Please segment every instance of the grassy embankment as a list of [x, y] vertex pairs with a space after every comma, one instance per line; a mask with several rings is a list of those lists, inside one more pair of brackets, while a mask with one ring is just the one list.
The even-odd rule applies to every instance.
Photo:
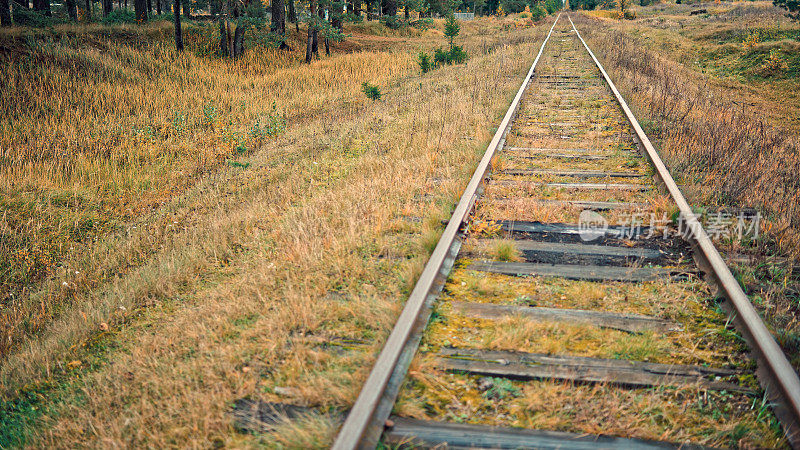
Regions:
[[[334, 56], [303, 66], [301, 45], [286, 55], [258, 47], [234, 63], [207, 55], [213, 36], [201, 28], [190, 32], [189, 52], [179, 57], [171, 49], [169, 25], [101, 27], [61, 26], [43, 31], [12, 29], [0, 37], [2, 78], [11, 82], [0, 98], [3, 157], [0, 175], [4, 212], [2, 262], [3, 307], [0, 382], [2, 393], [3, 445], [96, 446], [120, 445], [143, 446], [241, 444], [291, 437], [236, 434], [228, 412], [232, 401], [245, 396], [279, 399], [298, 404], [344, 406], [353, 400], [372, 359], [441, 229], [440, 220], [447, 214], [532, 59], [545, 27], [517, 28], [511, 20], [487, 19], [464, 24], [460, 39], [471, 58], [465, 66], [444, 67], [422, 76], [416, 64], [416, 51], [446, 45], [439, 30], [370, 34], [377, 24], [353, 25], [349, 41], [333, 47]], [[361, 339], [370, 343], [361, 351], [342, 354], [318, 343], [338, 337]], [[291, 435], [297, 445], [324, 445], [330, 437], [331, 426], [316, 426], [312, 432]], [[372, 103], [359, 91], [364, 80], [381, 86], [385, 99]]]
[[[800, 103], [796, 87], [800, 71], [800, 24], [789, 21], [780, 10], [765, 2], [743, 2], [729, 4], [657, 5], [637, 9], [638, 19], [630, 21], [582, 18], [578, 25], [643, 124], [677, 179], [684, 184], [691, 204], [714, 211], [719, 206], [753, 206], [763, 214], [760, 238], [756, 240], [720, 239], [718, 243], [726, 253], [747, 255], [747, 261], [733, 261], [733, 267], [751, 299], [761, 312], [796, 368], [800, 368], [800, 323], [797, 318], [800, 311], [800, 282], [794, 263], [800, 251], [800, 183], [797, 176], [800, 171], [798, 131], [800, 127]], [[706, 9], [707, 13], [691, 16], [690, 11]]]

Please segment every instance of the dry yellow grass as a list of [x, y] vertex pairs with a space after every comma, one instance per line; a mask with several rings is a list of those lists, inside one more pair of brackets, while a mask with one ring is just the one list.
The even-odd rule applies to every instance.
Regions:
[[[0, 53], [2, 76], [11, 86], [0, 97], [0, 148], [4, 148], [0, 167], [3, 219], [0, 223], [0, 295], [7, 306], [0, 315], [0, 354], [6, 354], [24, 335], [37, 333], [61, 306], [77, 299], [81, 287], [95, 287], [114, 272], [95, 278], [91, 271], [73, 275], [69, 289], [49, 289], [44, 297], [29, 300], [37, 282], [50, 276], [62, 277], [78, 268], [68, 261], [81, 259], [95, 241], [110, 233], [127, 234], [138, 218], [179, 194], [207, 172], [226, 163], [236, 165], [239, 159], [264, 146], [289, 127], [329, 114], [332, 106], [347, 117], [365, 104], [359, 87], [364, 80], [383, 87], [417, 73], [415, 49], [442, 45], [438, 30], [416, 31], [416, 39], [373, 39], [359, 34], [358, 44], [346, 43], [333, 52], [375, 48], [303, 65], [301, 51], [282, 53], [266, 48], [253, 48], [240, 61], [228, 62], [187, 53], [177, 57], [169, 41], [168, 27], [157, 23], [140, 29], [129, 25], [111, 29], [111, 38], [102, 38], [105, 27], [61, 26], [59, 32], [77, 37], [55, 41], [31, 31], [30, 44], [23, 44], [20, 30], [11, 30], [4, 36], [12, 51]], [[466, 25], [465, 47], [474, 55], [488, 52], [501, 42], [495, 33], [503, 22], [484, 21]], [[212, 37], [204, 27], [189, 33], [189, 48], [202, 53]], [[523, 32], [505, 34], [506, 41], [522, 40]], [[136, 258], [122, 266], [138, 265]]]
[[[693, 5], [660, 4], [638, 10], [640, 19], [620, 22], [579, 17], [578, 25], [645, 127], [676, 178], [685, 185], [683, 190], [692, 205], [714, 209], [719, 206], [753, 206], [762, 213], [760, 239], [730, 239], [717, 242], [723, 252], [753, 254], [754, 262], [735, 266], [735, 271], [796, 369], [800, 368], [800, 326], [797, 293], [799, 289], [796, 262], [799, 253], [800, 195], [798, 145], [800, 111], [796, 86], [800, 70], [800, 54], [797, 50], [800, 27], [786, 18], [783, 11], [766, 2], [733, 2], [709, 9], [709, 14], [690, 16]], [[789, 256], [789, 263], [774, 263], [773, 255]], [[769, 70], [764, 67], [777, 62], [777, 66]]]
[[639, 438], [677, 442], [699, 442], [696, 433], [700, 429], [703, 436], [699, 441], [704, 445], [739, 448], [784, 448], [784, 444], [767, 424], [744, 417], [731, 420], [721, 414], [707, 414], [707, 409], [719, 408], [728, 411], [766, 410], [765, 401], [735, 398], [726, 393], [708, 392], [693, 388], [669, 389], [625, 389], [602, 384], [580, 385], [564, 382], [533, 381], [515, 382], [494, 378], [495, 388], [491, 391], [482, 392], [478, 386], [481, 377], [437, 372], [431, 360], [412, 364], [409, 374], [411, 380], [399, 399], [396, 408], [401, 415], [423, 419], [435, 417], [457, 422], [474, 423], [565, 431], [576, 433], [634, 436]]
[[[579, 26], [585, 29], [590, 44], [610, 71], [611, 75], [658, 143], [662, 155], [687, 186], [691, 201], [699, 205], [753, 206], [765, 215], [764, 242], [773, 241], [780, 251], [796, 256], [799, 252], [797, 229], [800, 222], [800, 185], [796, 182], [800, 164], [797, 155], [800, 115], [794, 87], [800, 70], [796, 49], [800, 28], [783, 17], [780, 10], [763, 1], [750, 4], [728, 4], [711, 12], [707, 17], [687, 16], [693, 6], [663, 5], [640, 9], [642, 18], [636, 21], [581, 20]], [[760, 68], [771, 58], [776, 59], [782, 69], [764, 74]], [[613, 31], [597, 34], [600, 29]]]
[[[203, 172], [127, 219], [115, 231], [101, 234], [62, 258], [63, 264], [24, 294], [7, 320], [22, 324], [27, 313], [45, 307], [34, 329], [13, 329], [14, 342], [0, 369], [0, 385], [7, 400], [21, 394], [44, 392], [52, 401], [37, 400], [39, 410], [16, 430], [33, 446], [166, 446], [255, 445], [268, 442], [288, 444], [288, 436], [263, 437], [234, 433], [229, 412], [231, 401], [244, 396], [284, 400], [307, 405], [345, 406], [353, 401], [376, 350], [387, 333], [446, 216], [534, 56], [545, 26], [502, 32], [502, 23], [487, 19], [464, 27], [464, 41], [472, 59], [465, 65], [442, 68], [421, 77], [415, 65], [416, 49], [444, 45], [432, 30], [413, 40], [379, 44], [386, 50], [340, 54], [306, 66], [292, 62], [275, 71], [258, 69], [271, 61], [267, 54], [231, 64], [187, 55], [173, 60], [165, 43], [143, 48], [141, 52], [165, 67], [185, 69], [189, 80], [141, 77], [141, 83], [167, 98], [153, 110], [123, 89], [99, 87], [108, 98], [93, 106], [100, 113], [83, 119], [127, 122], [126, 108], [109, 109], [109, 105], [139, 105], [163, 131], [159, 145], [125, 146], [125, 152], [144, 152], [142, 165], [120, 168], [101, 159], [96, 165], [110, 178], [132, 176], [149, 179], [161, 190], [168, 186], [163, 176], [177, 165]], [[230, 157], [243, 165], [192, 165], [206, 149], [218, 144], [223, 162], [233, 143], [216, 136], [215, 129], [246, 130], [259, 115], [271, 110], [273, 99], [287, 119], [286, 133], [259, 143], [248, 142], [248, 152]], [[213, 97], [222, 117], [213, 127], [197, 125], [179, 141], [169, 128], [173, 100], [196, 121], [204, 119], [202, 107]], [[372, 344], [363, 350], [342, 353], [323, 351], [305, 338], [310, 335], [361, 338]], [[134, 49], [113, 43], [111, 55], [130, 58], [134, 63], [117, 68], [135, 81], [131, 66], [152, 64], [135, 58]], [[74, 49], [41, 50], [73, 54], [106, 67], [113, 63], [78, 44]], [[313, 426], [302, 445], [326, 445], [334, 428]], [[358, 89], [365, 79], [381, 86], [385, 99], [369, 102]], [[156, 156], [172, 144], [186, 147], [163, 166]], [[20, 168], [15, 176], [46, 179], [48, 171], [35, 172], [33, 164], [29, 173]], [[127, 200], [154, 199], [151, 191], [130, 191]], [[84, 174], [79, 187], [88, 191], [101, 189]], [[54, 174], [53, 189], [69, 177]], [[403, 219], [415, 213], [424, 218], [420, 223]], [[183, 89], [183, 95], [171, 95], [166, 88]], [[54, 125], [70, 128], [53, 115]]]
[[[513, 351], [667, 363], [692, 364], [735, 368], [741, 372], [736, 377], [746, 386], [756, 386], [751, 364], [741, 340], [730, 330], [725, 316], [720, 313], [708, 286], [696, 280], [632, 283], [590, 282], [535, 276], [508, 276], [469, 270], [470, 260], [508, 260], [516, 249], [503, 240], [468, 239], [444, 289], [395, 408], [401, 415], [434, 420], [524, 427], [592, 434], [596, 433], [710, 445], [759, 448], [785, 446], [773, 417], [755, 396], [728, 392], [709, 393], [690, 388], [660, 387], [642, 389], [552, 381], [518, 381], [480, 376], [480, 362], [473, 367], [477, 373], [445, 373], [438, 352], [441, 348]], [[495, 159], [493, 167], [505, 169], [527, 167], [546, 171], [607, 168], [645, 173], [643, 164], [629, 164], [634, 157], [621, 149], [632, 143], [607, 90], [589, 86], [596, 70], [566, 24], [557, 27], [553, 45], [543, 55], [538, 70], [577, 76], [559, 90], [546, 81], [533, 84], [509, 136], [508, 148]], [[576, 211], [544, 205], [537, 208], [530, 199], [579, 199], [635, 201], [647, 204], [635, 212], [667, 217], [671, 204], [653, 189], [642, 193], [571, 189], [533, 185], [529, 182], [554, 181], [553, 176], [503, 175], [492, 178], [474, 216], [482, 222], [470, 225], [470, 237], [504, 237], [489, 225], [490, 220], [516, 219], [577, 222]], [[629, 333], [602, 328], [595, 324], [564, 321], [532, 320], [524, 315], [488, 320], [472, 317], [450, 301], [642, 313], [671, 318], [680, 325], [668, 332]], [[615, 156], [609, 160], [576, 162], [562, 158], [534, 158], [532, 153], [543, 148], [569, 148]], [[566, 253], [551, 255], [526, 253], [529, 262], [577, 265]], [[550, 122], [540, 119], [539, 110], [555, 111]], [[561, 238], [543, 233], [537, 240], [559, 242]], [[625, 220], [617, 211], [605, 215], [613, 221]], [[653, 181], [643, 178], [632, 181], [645, 186]], [[516, 176], [517, 182], [509, 186], [508, 181]]]

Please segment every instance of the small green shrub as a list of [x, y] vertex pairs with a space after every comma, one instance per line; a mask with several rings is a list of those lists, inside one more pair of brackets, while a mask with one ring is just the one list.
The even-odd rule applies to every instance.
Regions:
[[531, 7], [531, 20], [534, 21], [538, 21], [542, 19], [547, 16], [548, 12], [545, 9], [541, 4], [537, 3], [537, 5], [536, 3], [532, 9]]
[[435, 49], [434, 54], [434, 67], [439, 67], [446, 64], [459, 64], [465, 62], [468, 58], [468, 56], [461, 46], [454, 45], [448, 50], [440, 48]]
[[436, 48], [434, 52], [434, 62], [437, 67], [449, 63], [449, 52], [440, 48]]
[[445, 28], [445, 35], [448, 39], [449, 49], [435, 48], [433, 58], [433, 64], [431, 64], [430, 57], [424, 52], [420, 52], [418, 62], [424, 73], [433, 68], [440, 67], [445, 64], [462, 63], [467, 60], [468, 56], [461, 46], [455, 45], [454, 40], [460, 31], [460, 23], [451, 15], [446, 19]]
[[431, 67], [431, 63], [430, 56], [424, 52], [420, 52], [418, 56], [418, 63], [423, 73], [426, 73], [430, 71]]
[[362, 82], [362, 90], [367, 97], [368, 98], [374, 101], [380, 99], [382, 94], [378, 86], [372, 84], [368, 82]]
[[156, 15], [150, 20], [153, 21], [166, 21], [172, 23], [174, 22], [174, 14], [171, 12], [166, 12], [160, 15]]
[[102, 18], [102, 23], [107, 24], [115, 24], [132, 23], [136, 23], [136, 17], [134, 11], [122, 9], [113, 9], [107, 16]]
[[454, 45], [450, 50], [449, 55], [449, 63], [454, 64], [461, 64], [467, 60], [467, 53], [463, 50], [461, 46]]

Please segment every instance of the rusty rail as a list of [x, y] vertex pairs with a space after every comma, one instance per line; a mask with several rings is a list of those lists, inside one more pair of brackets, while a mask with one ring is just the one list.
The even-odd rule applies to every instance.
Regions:
[[[402, 311], [355, 403], [331, 448], [341, 450], [359, 448], [375, 448], [416, 347], [415, 335], [424, 329], [430, 314], [430, 307], [449, 272], [461, 243], [461, 226], [471, 212], [481, 188], [489, 173], [490, 162], [497, 151], [502, 148], [505, 137], [518, 110], [522, 96], [532, 77], [561, 12], [552, 25], [529, 71], [473, 175], [440, 239]], [[644, 150], [657, 175], [678, 207], [691, 234], [691, 241], [700, 264], [711, 274], [725, 297], [738, 329], [748, 341], [759, 364], [759, 379], [774, 404], [773, 409], [783, 425], [787, 437], [793, 448], [800, 448], [800, 380], [708, 236], [658, 154], [619, 92], [568, 16], [574, 31], [600, 71], [633, 128], [638, 142]]]
[[775, 402], [773, 409], [783, 425], [786, 436], [793, 448], [800, 448], [800, 380], [781, 349], [733, 275], [699, 221], [654, 147], [614, 84], [569, 17], [573, 29], [605, 79], [635, 132], [638, 141], [645, 150], [648, 158], [656, 170], [656, 174], [679, 209], [685, 223], [691, 232], [690, 236], [695, 255], [712, 276], [726, 299], [730, 301], [729, 309], [735, 316], [735, 325], [748, 341], [759, 364], [759, 380], [767, 392], [771, 401]]
[[[474, 204], [479, 188], [486, 178], [492, 158], [497, 150], [501, 148], [504, 137], [518, 110], [522, 96], [535, 71], [536, 66], [561, 14], [559, 13], [545, 38], [533, 63], [472, 177], [438, 243], [418, 280], [359, 395], [336, 439], [332, 448], [340, 450], [359, 448], [373, 448], [383, 429], [383, 425], [392, 408], [381, 408], [381, 414], [377, 413], [382, 399], [386, 396], [386, 389], [409, 340], [430, 295], [436, 295], [435, 291], [437, 280], [441, 277], [440, 272], [454, 245], [460, 245], [459, 237], [461, 225], [467, 218]], [[392, 404], [397, 392], [388, 394]], [[401, 370], [403, 377], [408, 366]]]

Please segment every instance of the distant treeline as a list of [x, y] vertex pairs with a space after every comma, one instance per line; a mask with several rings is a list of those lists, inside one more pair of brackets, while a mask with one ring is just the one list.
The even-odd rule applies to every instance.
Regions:
[[[592, 10], [598, 7], [606, 9], [626, 9], [630, 0], [623, 0], [623, 8], [621, 8], [617, 0], [570, 0], [569, 5], [572, 10], [582, 9], [583, 10]], [[633, 0], [640, 6], [647, 6], [655, 2], [653, 0]]]

